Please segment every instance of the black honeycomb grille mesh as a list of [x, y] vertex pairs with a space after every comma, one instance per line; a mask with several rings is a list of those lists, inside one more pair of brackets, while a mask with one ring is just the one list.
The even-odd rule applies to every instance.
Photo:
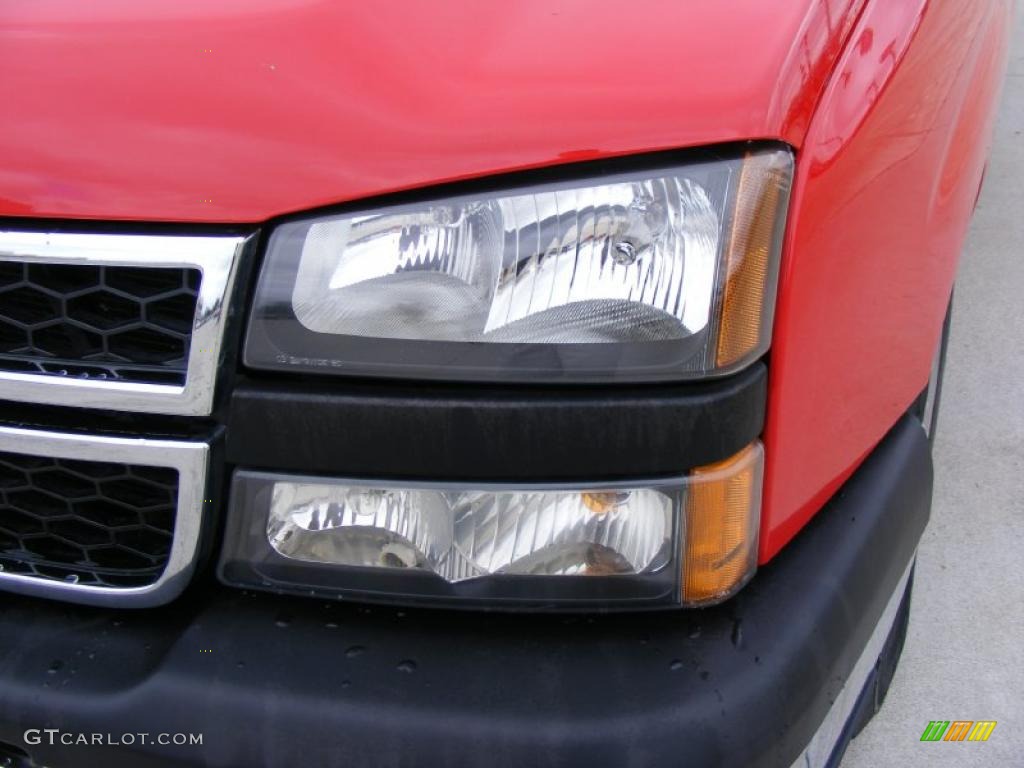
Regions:
[[166, 565], [172, 541], [177, 494], [178, 472], [172, 469], [121, 464], [47, 458], [0, 452], [0, 571], [84, 585], [123, 587], [143, 586], [156, 581]]
[[185, 381], [187, 362], [201, 273], [192, 269], [0, 262], [0, 370], [85, 378], [182, 385]]

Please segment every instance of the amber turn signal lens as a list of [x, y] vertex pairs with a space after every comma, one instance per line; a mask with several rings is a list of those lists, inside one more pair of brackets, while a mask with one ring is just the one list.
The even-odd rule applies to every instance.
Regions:
[[760, 342], [774, 311], [774, 285], [777, 275], [777, 259], [773, 257], [780, 245], [789, 188], [789, 168], [776, 164], [756, 163], [746, 160], [741, 167], [736, 194], [737, 202], [728, 242], [724, 266], [726, 277], [721, 303], [721, 318], [716, 350], [716, 363], [719, 368], [726, 368], [751, 353]]
[[763, 459], [763, 447], [756, 441], [728, 459], [692, 470], [690, 477], [694, 481], [688, 491], [686, 502], [684, 557], [682, 565], [683, 601], [688, 604], [698, 604], [724, 599], [743, 585], [755, 569], [759, 524]]

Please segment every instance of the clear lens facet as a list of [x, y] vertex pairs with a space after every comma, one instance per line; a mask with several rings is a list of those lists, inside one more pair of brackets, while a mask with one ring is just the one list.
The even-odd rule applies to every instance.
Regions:
[[495, 572], [556, 575], [605, 575], [654, 571], [664, 566], [670, 557], [669, 545], [673, 530], [672, 499], [657, 491], [645, 489], [632, 491], [594, 491], [579, 493], [495, 493], [473, 492], [460, 494], [453, 507], [455, 548], [459, 556], [480, 574]]
[[[728, 160], [707, 160], [679, 168], [549, 185], [501, 194], [493, 193], [285, 223], [274, 232], [261, 279], [246, 351], [247, 363], [260, 368], [311, 368], [393, 375], [483, 378], [519, 373], [529, 378], [686, 377], [738, 367], [763, 351], [769, 339], [779, 240], [793, 160], [788, 150], [767, 150]], [[730, 340], [718, 340], [724, 310], [734, 314]], [[723, 300], [730, 279], [734, 285], [729, 306]], [[715, 351], [727, 341], [726, 355]]]
[[436, 492], [412, 490], [390, 490], [323, 484], [276, 483], [274, 487], [267, 527], [268, 542], [282, 555], [313, 562], [338, 563], [361, 566], [438, 568], [447, 555], [452, 543], [452, 529], [449, 508], [442, 495]]

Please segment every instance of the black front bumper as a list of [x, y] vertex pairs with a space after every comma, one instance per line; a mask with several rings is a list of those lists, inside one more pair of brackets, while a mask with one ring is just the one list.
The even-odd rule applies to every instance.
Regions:
[[[919, 425], [907, 416], [895, 428], [806, 529], [735, 598], [718, 607], [689, 611], [583, 617], [510, 615], [370, 608], [235, 592], [210, 584], [200, 585], [171, 607], [130, 613], [75, 607], [14, 596], [0, 597], [0, 741], [27, 752], [37, 764], [51, 766], [258, 765], [431, 766], [790, 766], [816, 731], [863, 649], [913, 555], [929, 514], [932, 470], [927, 441]], [[139, 736], [201, 732], [203, 746], [141, 745]], [[133, 733], [133, 746], [62, 745], [60, 740], [95, 733], [116, 742]], [[25, 744], [26, 729], [60, 729], [60, 734], [40, 733], [39, 744]]]

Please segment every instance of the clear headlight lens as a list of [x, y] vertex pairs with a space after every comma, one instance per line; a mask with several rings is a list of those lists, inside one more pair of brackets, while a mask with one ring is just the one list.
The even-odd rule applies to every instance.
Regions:
[[253, 367], [440, 378], [639, 379], [697, 376], [734, 370], [765, 351], [770, 333], [779, 246], [793, 160], [786, 150], [764, 150], [729, 159], [702, 160], [687, 165], [284, 223], [272, 233], [246, 346], [246, 362]]
[[476, 488], [421, 484], [394, 484], [294, 477], [247, 471], [236, 472], [221, 575], [229, 583], [291, 591], [382, 597], [400, 601], [476, 599], [492, 605], [528, 605], [648, 603], [698, 604], [726, 598], [748, 579], [755, 568], [763, 449], [756, 442], [726, 461], [703, 467], [680, 479], [604, 487]]
[[655, 490], [574, 492], [453, 492], [278, 482], [274, 486], [266, 531], [269, 543], [279, 554], [299, 560], [347, 565], [427, 569], [452, 582], [494, 573], [548, 574], [637, 573], [660, 569], [668, 562], [673, 534], [673, 504], [670, 496]]

